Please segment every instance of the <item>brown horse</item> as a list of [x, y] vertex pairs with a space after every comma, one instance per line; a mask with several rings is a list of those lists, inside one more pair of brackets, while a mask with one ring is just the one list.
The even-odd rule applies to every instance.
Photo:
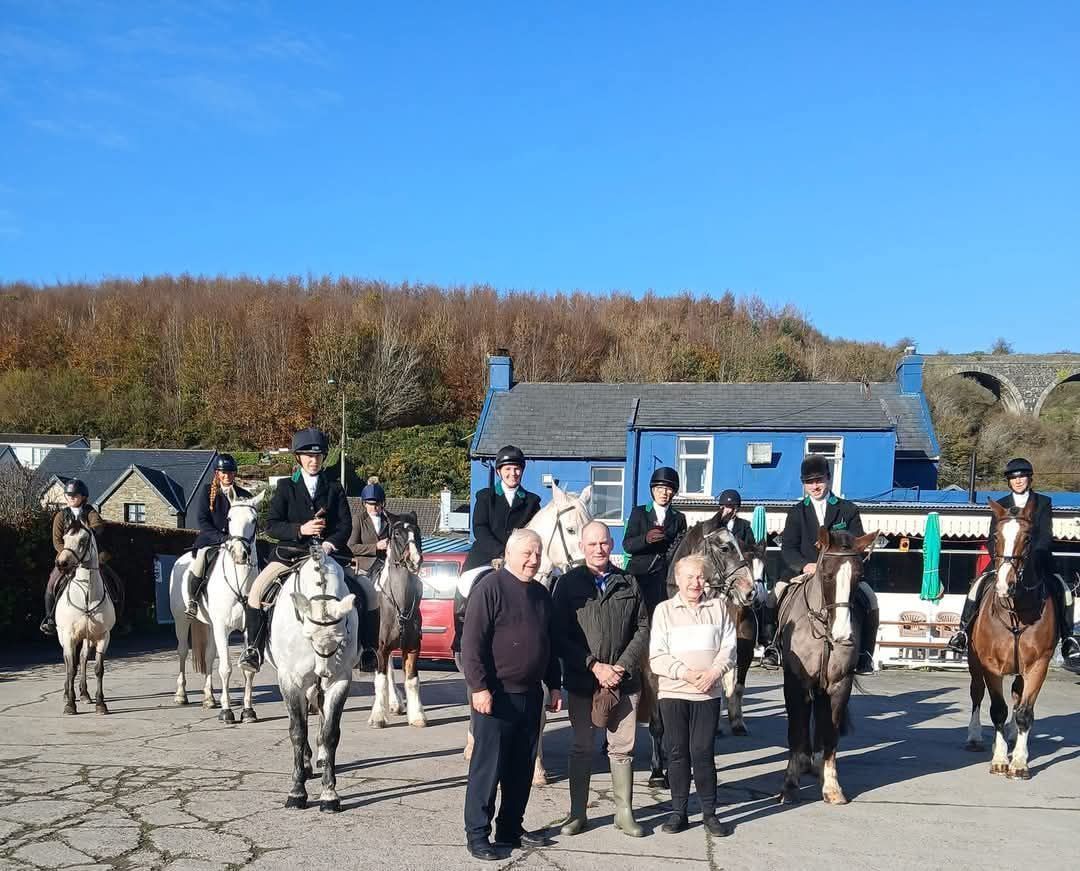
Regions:
[[[994, 751], [990, 769], [992, 774], [1006, 774], [1009, 778], [1029, 779], [1027, 738], [1034, 720], [1034, 707], [1058, 641], [1058, 634], [1053, 605], [1045, 585], [1053, 579], [1038, 577], [1037, 567], [1029, 562], [1029, 545], [1036, 500], [1030, 498], [1023, 509], [1010, 511], [991, 499], [989, 504], [997, 522], [997, 530], [994, 567], [989, 574], [994, 577], [994, 591], [983, 596], [972, 629], [968, 656], [972, 710], [966, 749], [974, 751], [984, 750], [979, 714], [985, 690], [991, 697], [990, 713], [995, 729]], [[1012, 685], [1016, 739], [1010, 763], [1008, 741], [1005, 734], [1008, 710], [1003, 691], [1003, 677], [1011, 674], [1016, 676]]]
[[824, 802], [843, 805], [848, 801], [839, 785], [836, 758], [838, 740], [849, 728], [848, 706], [857, 660], [861, 613], [851, 607], [851, 597], [862, 575], [863, 554], [877, 538], [877, 531], [856, 538], [847, 533], [820, 529], [817, 544], [819, 551], [815, 572], [791, 583], [781, 604], [779, 616], [781, 650], [784, 667], [784, 693], [788, 724], [789, 759], [782, 791], [778, 798], [781, 803], [798, 803], [800, 774], [811, 770], [811, 735], [813, 739], [815, 763], [819, 764]]

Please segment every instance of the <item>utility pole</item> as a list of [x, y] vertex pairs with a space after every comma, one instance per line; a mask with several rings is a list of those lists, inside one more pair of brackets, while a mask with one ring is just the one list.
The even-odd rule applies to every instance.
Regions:
[[[343, 491], [345, 488], [346, 431], [346, 399], [345, 395], [344, 384], [341, 384], [341, 391], [342, 413], [341, 429], [340, 458], [340, 480]], [[327, 378], [327, 385], [335, 385], [336, 381], [332, 378]]]

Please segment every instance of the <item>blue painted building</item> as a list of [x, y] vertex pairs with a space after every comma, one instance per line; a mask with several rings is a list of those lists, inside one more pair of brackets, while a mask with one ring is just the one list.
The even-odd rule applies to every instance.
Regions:
[[648, 481], [655, 467], [666, 465], [678, 468], [683, 485], [678, 502], [706, 509], [724, 488], [738, 488], [746, 503], [796, 499], [802, 493], [798, 470], [807, 453], [823, 453], [833, 469], [834, 489], [845, 497], [861, 501], [891, 498], [896, 487], [915, 493], [936, 488], [939, 450], [922, 387], [923, 358], [910, 352], [900, 360], [895, 381], [879, 383], [686, 383], [640, 384], [514, 382], [512, 360], [506, 356], [489, 356], [488, 389], [471, 448], [471, 495], [492, 482], [491, 460], [502, 444], [516, 444], [530, 458], [523, 484], [547, 501], [551, 481], [576, 492], [592, 484], [594, 513], [610, 524], [619, 550], [623, 525], [633, 505], [649, 501]]

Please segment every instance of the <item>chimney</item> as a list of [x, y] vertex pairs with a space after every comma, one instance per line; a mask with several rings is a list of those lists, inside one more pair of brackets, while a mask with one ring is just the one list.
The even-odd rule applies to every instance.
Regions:
[[94, 437], [89, 439], [90, 451], [91, 454], [97, 454], [102, 452], [102, 439]]
[[506, 349], [496, 349], [495, 353], [488, 356], [488, 386], [489, 390], [504, 391], [510, 390], [513, 384], [512, 359]]
[[914, 345], [910, 345], [905, 348], [903, 356], [896, 367], [896, 374], [899, 391], [903, 394], [917, 394], [922, 392], [923, 386], [923, 378], [924, 358], [918, 354]]
[[448, 487], [443, 487], [440, 493], [440, 503], [438, 531], [443, 532], [450, 530], [450, 515], [452, 508], [452, 496], [451, 491]]

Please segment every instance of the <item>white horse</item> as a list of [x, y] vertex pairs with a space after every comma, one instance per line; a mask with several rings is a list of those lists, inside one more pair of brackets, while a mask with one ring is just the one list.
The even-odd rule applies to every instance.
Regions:
[[56, 566], [67, 571], [74, 569], [75, 573], [56, 605], [55, 618], [59, 642], [63, 650], [66, 669], [64, 714], [76, 714], [74, 679], [81, 659], [80, 698], [85, 701], [91, 700], [87, 686], [87, 665], [91, 646], [95, 652], [95, 672], [97, 680], [96, 711], [100, 714], [109, 714], [103, 692], [104, 657], [116, 619], [114, 605], [105, 588], [101, 574], [95, 537], [89, 528], [76, 521], [64, 536], [64, 546], [56, 560]]
[[[564, 490], [553, 484], [551, 501], [537, 512], [526, 528], [539, 534], [542, 543], [541, 564], [535, 579], [551, 591], [558, 576], [574, 565], [583, 562], [584, 555], [580, 545], [581, 531], [592, 519], [588, 506], [591, 496], [592, 486], [585, 487], [579, 495]], [[533, 779], [534, 785], [544, 785], [549, 781], [543, 762], [543, 729], [546, 724], [548, 696], [546, 690], [541, 715], [541, 728]], [[489, 566], [480, 566], [461, 575], [458, 586], [459, 593], [466, 599], [474, 582], [492, 570]], [[464, 751], [465, 761], [471, 759], [474, 743], [470, 724]]]
[[359, 658], [358, 636], [359, 622], [354, 607], [355, 596], [347, 591], [342, 567], [316, 546], [297, 571], [287, 577], [279, 593], [271, 624], [269, 656], [277, 671], [281, 693], [289, 714], [289, 733], [294, 752], [293, 784], [285, 808], [306, 808], [308, 798], [305, 782], [312, 774], [308, 727], [309, 710], [320, 714], [316, 763], [323, 766], [320, 810], [324, 812], [340, 811], [340, 801], [336, 788], [336, 751], [340, 735], [341, 715], [351, 687], [353, 669]]
[[[251, 500], [237, 500], [231, 505], [228, 515], [228, 536], [206, 582], [206, 598], [198, 603], [197, 618], [193, 621], [187, 616], [184, 592], [186, 574], [193, 558], [189, 550], [177, 560], [170, 576], [170, 603], [178, 644], [179, 667], [175, 700], [178, 705], [187, 705], [186, 680], [186, 661], [190, 643], [195, 671], [205, 676], [202, 706], [208, 709], [217, 707], [212, 684], [212, 667], [216, 655], [221, 686], [221, 720], [229, 725], [236, 722], [231, 705], [229, 689], [232, 669], [228, 643], [231, 632], [244, 628], [246, 596], [257, 574], [257, 555], [255, 541], [257, 509], [265, 495], [265, 490]], [[241, 671], [244, 682], [243, 705], [240, 722], [255, 722], [257, 717], [252, 704], [254, 675]]]

